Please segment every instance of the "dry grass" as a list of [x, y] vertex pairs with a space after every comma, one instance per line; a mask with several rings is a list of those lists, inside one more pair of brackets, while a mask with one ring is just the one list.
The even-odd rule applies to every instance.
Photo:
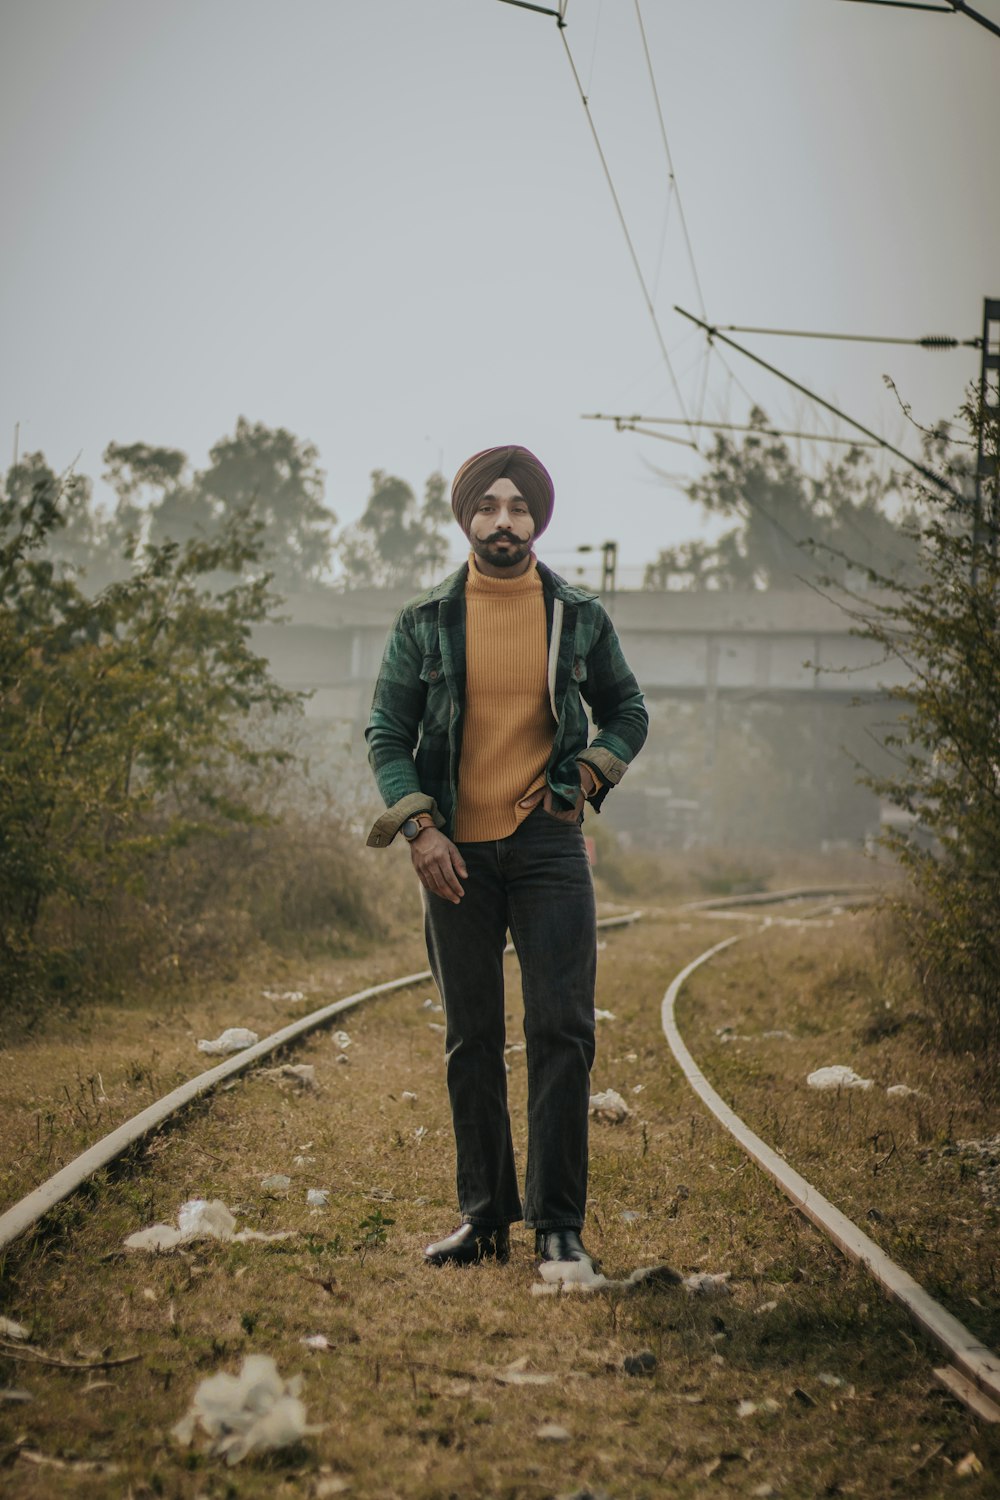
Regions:
[[[986, 1342], [1000, 1347], [1000, 1103], [982, 1098], [978, 1085], [978, 1058], [942, 1054], [932, 1045], [933, 1029], [906, 990], [907, 972], [896, 958], [890, 928], [878, 914], [840, 917], [834, 926], [810, 930], [774, 928], [723, 955], [694, 979], [680, 1010], [680, 1024], [710, 1079], [740, 1115]], [[872, 1088], [821, 1093], [804, 1086], [809, 1072], [837, 1062], [874, 1081]], [[894, 1099], [885, 1090], [900, 1083], [916, 1092]], [[983, 1152], [970, 1143], [996, 1141]], [[788, 1032], [789, 1036], [765, 1037], [772, 1030]]]
[[[618, 1017], [601, 1024], [594, 1087], [619, 1089], [636, 1109], [626, 1126], [594, 1126], [589, 1240], [611, 1274], [664, 1258], [679, 1270], [731, 1271], [734, 1296], [709, 1302], [675, 1291], [536, 1300], [528, 1234], [518, 1234], [510, 1265], [441, 1273], [420, 1264], [421, 1243], [454, 1224], [452, 1146], [435, 1014], [422, 1008], [429, 986], [386, 998], [346, 1019], [348, 1064], [325, 1034], [298, 1050], [297, 1060], [316, 1064], [318, 1092], [298, 1094], [259, 1074], [220, 1094], [121, 1174], [63, 1210], [47, 1234], [12, 1260], [3, 1312], [30, 1324], [34, 1341], [46, 1350], [141, 1353], [138, 1363], [87, 1376], [7, 1361], [1, 1380], [33, 1391], [32, 1404], [3, 1409], [5, 1492], [12, 1495], [320, 1496], [337, 1479], [356, 1497], [547, 1497], [600, 1488], [618, 1500], [734, 1494], [912, 1496], [995, 1494], [998, 1443], [930, 1382], [931, 1356], [906, 1321], [793, 1211], [706, 1116], [672, 1065], [659, 1028], [659, 1000], [672, 973], [706, 946], [721, 924], [662, 916], [608, 937], [600, 964], [598, 1004]], [[749, 1043], [719, 1047], [713, 1028], [740, 1016], [740, 1030], [768, 1024], [799, 1032], [811, 1016], [816, 1059], [864, 1063], [865, 1053], [834, 1059], [820, 1033], [856, 995], [859, 1015], [871, 1012], [871, 995], [843, 977], [863, 970], [859, 921], [847, 934], [784, 933], [767, 961], [775, 984], [791, 983], [786, 1004], [767, 998], [767, 979], [748, 945], [700, 976], [684, 1017], [696, 1054], [724, 1071], [724, 1091], [767, 1109], [747, 1064], [759, 1055]], [[324, 1427], [299, 1448], [229, 1471], [216, 1460], [178, 1449], [168, 1435], [199, 1379], [252, 1351], [272, 1354], [283, 1374], [303, 1370], [309, 1420]], [[156, 1092], [199, 1065], [190, 1040], [231, 1024], [285, 1020], [254, 997], [262, 986], [314, 988], [316, 1001], [421, 963], [410, 939], [372, 964], [254, 976], [165, 1016], [152, 1037], [127, 1015], [121, 1053], [154, 1065]], [[159, 1259], [119, 1254], [122, 1237], [195, 1195], [224, 1198], [248, 1227], [299, 1229], [298, 1239], [265, 1246], [202, 1245]], [[791, 1105], [778, 1109], [788, 1155], [808, 1173], [823, 1167], [821, 1136], [850, 1155], [867, 1208], [872, 1171], [843, 1105], [815, 1098], [809, 1159], [795, 1160]], [[20, 1063], [37, 1099], [58, 1097], [61, 1078], [92, 1072], [114, 1028], [104, 1014], [79, 1041], [50, 1042], [47, 1079]], [[771, 1094], [801, 1090], [802, 1058], [785, 1047], [766, 1052]], [[16, 1455], [21, 1445], [66, 1461], [103, 1459], [120, 1466], [115, 1475], [36, 1468]], [[516, 1143], [523, 1153], [524, 1054], [513, 1052], [510, 1084]], [[984, 1211], [969, 1182], [938, 1207], [944, 1216]], [[505, 1386], [496, 1376], [518, 1359], [551, 1383]], [[659, 1362], [651, 1377], [625, 1376], [623, 1357], [648, 1348]], [[392, 1219], [384, 1245], [358, 1250], [373, 1211]], [[333, 1189], [328, 1209], [308, 1210], [304, 1192], [313, 1185]], [[972, 1449], [987, 1472], [959, 1480], [954, 1466]], [[6, 1134], [19, 1134], [17, 1084], [7, 1090]], [[287, 1194], [268, 1194], [259, 1181], [273, 1171], [293, 1178]], [[569, 1429], [568, 1443], [538, 1438], [546, 1421]], [[509, 1033], [519, 1039], [519, 1000], [512, 982]], [[332, 1347], [312, 1353], [299, 1340], [320, 1331]], [[114, 1096], [126, 1114], [150, 1094]], [[741, 1399], [775, 1406], [740, 1418]], [[891, 1163], [872, 1184], [879, 1191], [893, 1179]], [[961, 1129], [983, 1125], [971, 1104]]]

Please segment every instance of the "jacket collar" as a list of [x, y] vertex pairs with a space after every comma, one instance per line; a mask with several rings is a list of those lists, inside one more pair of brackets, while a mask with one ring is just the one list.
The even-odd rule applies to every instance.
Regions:
[[[537, 570], [544, 592], [568, 605], [578, 605], [592, 601], [598, 596], [591, 590], [570, 584], [538, 559]], [[445, 600], [451, 600], [464, 594], [469, 564], [464, 562], [456, 571], [412, 601], [412, 606], [416, 608], [438, 604]]]

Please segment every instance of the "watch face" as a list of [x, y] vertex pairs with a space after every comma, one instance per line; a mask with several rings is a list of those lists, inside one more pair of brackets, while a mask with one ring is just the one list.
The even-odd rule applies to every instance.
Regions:
[[420, 830], [420, 826], [412, 817], [403, 822], [401, 826], [401, 831], [404, 837], [409, 841], [413, 839]]

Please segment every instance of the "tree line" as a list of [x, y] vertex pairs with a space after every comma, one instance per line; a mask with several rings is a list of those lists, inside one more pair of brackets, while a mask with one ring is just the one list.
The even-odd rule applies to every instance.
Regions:
[[[290, 432], [240, 417], [233, 432], [212, 445], [205, 467], [197, 469], [181, 449], [139, 442], [106, 446], [102, 476], [114, 496], [111, 507], [95, 506], [93, 480], [74, 471], [57, 476], [41, 453], [28, 454], [6, 474], [7, 503], [17, 505], [39, 490], [61, 498], [60, 527], [49, 539], [53, 558], [92, 592], [126, 575], [144, 546], [217, 541], [232, 518], [241, 514], [260, 526], [260, 558], [278, 592], [285, 595], [320, 586], [421, 588], [439, 579], [448, 559], [451, 513], [444, 476], [432, 472], [419, 497], [407, 480], [375, 468], [362, 515], [343, 529], [325, 498], [325, 478], [315, 446]], [[840, 583], [858, 582], [869, 566], [891, 578], [913, 569], [912, 506], [897, 475], [880, 475], [867, 449], [852, 447], [813, 476], [795, 461], [785, 441], [771, 431], [766, 414], [755, 407], [742, 439], [715, 432], [703, 475], [683, 488], [687, 499], [707, 517], [732, 522], [715, 541], [701, 538], [660, 550], [645, 566], [643, 588], [695, 591], [806, 587], [833, 572]]]
[[7, 472], [5, 487], [6, 506], [13, 512], [45, 494], [59, 522], [48, 534], [48, 551], [61, 570], [92, 592], [126, 577], [145, 548], [194, 543], [217, 545], [238, 516], [258, 530], [258, 566], [269, 573], [276, 592], [287, 594], [331, 583], [341, 588], [422, 586], [439, 573], [448, 555], [446, 528], [452, 517], [443, 476], [429, 475], [420, 500], [406, 481], [381, 469], [373, 470], [367, 503], [358, 521], [337, 531], [337, 517], [325, 502], [325, 478], [315, 446], [283, 428], [239, 418], [234, 432], [212, 445], [205, 468], [196, 469], [181, 449], [143, 443], [110, 443], [103, 453], [103, 475], [115, 499], [110, 507], [95, 506], [93, 480], [74, 471], [58, 476], [40, 452], [27, 454]]

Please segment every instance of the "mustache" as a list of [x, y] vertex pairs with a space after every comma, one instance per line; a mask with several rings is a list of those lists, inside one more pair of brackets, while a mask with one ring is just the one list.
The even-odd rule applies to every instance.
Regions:
[[527, 545], [527, 539], [520, 538], [513, 532], [500, 530], [491, 534], [484, 539], [484, 545], [490, 545], [502, 539], [507, 540], [520, 545]]

